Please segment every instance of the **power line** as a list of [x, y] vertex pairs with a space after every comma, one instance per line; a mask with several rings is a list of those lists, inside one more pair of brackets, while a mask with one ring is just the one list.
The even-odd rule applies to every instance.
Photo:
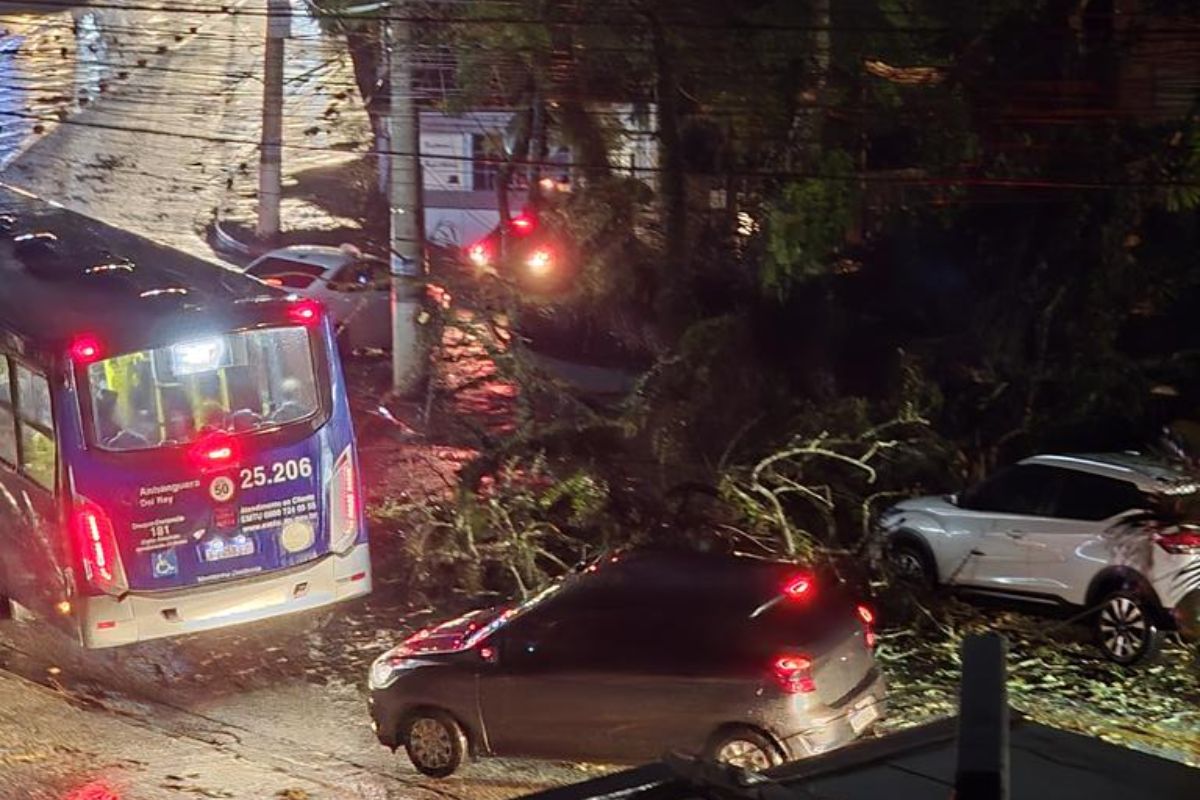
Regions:
[[[459, 25], [517, 25], [586, 28], [645, 29], [647, 24], [630, 19], [631, 14], [603, 19], [561, 19], [497, 15], [491, 16], [460, 16], [429, 14], [421, 15], [388, 13], [367, 15], [333, 11], [322, 11], [311, 16], [315, 19], [399, 21], [413, 23], [445, 23]], [[704, 30], [718, 32], [742, 31], [815, 33], [819, 32], [844, 33], [918, 33], [941, 34], [961, 32], [959, 28], [948, 25], [909, 26], [891, 25], [857, 26], [752, 22], [747, 20], [727, 17], [719, 21], [708, 22], [693, 20], [663, 19], [664, 27], [676, 30]], [[249, 9], [226, 3], [216, 8], [175, 4], [171, 7], [134, 3], [111, 3], [91, 2], [86, 8], [125, 11], [140, 11], [156, 13], [288, 18], [298, 16], [294, 11], [278, 12], [265, 9]], [[15, 5], [72, 10], [79, 7], [68, 0], [0, 0], [0, 5]], [[1139, 33], [1192, 31], [1196, 28], [1166, 27], [1162, 28], [1138, 28]]]
[[[771, 179], [796, 179], [861, 184], [866, 183], [951, 187], [961, 186], [1082, 190], [1107, 190], [1119, 188], [1200, 188], [1200, 181], [1155, 181], [1109, 180], [1098, 181], [1020, 178], [1005, 178], [956, 176], [911, 176], [870, 174], [835, 174], [801, 171], [734, 171], [715, 173], [715, 177], [733, 177]], [[167, 131], [138, 126], [125, 126], [101, 122], [51, 118], [0, 110], [0, 115], [111, 131], [226, 144], [234, 144], [257, 147], [257, 140], [177, 131]], [[423, 155], [426, 159], [502, 165], [508, 162], [501, 159], [477, 158], [473, 156]], [[574, 168], [587, 166], [578, 162], [560, 162], [536, 160], [521, 160], [519, 164], [558, 168]], [[305, 151], [346, 153], [345, 149], [284, 143], [283, 148]], [[413, 157], [417, 153], [371, 149], [357, 151], [363, 154]], [[660, 167], [635, 168], [634, 173], [658, 175], [666, 171]]]

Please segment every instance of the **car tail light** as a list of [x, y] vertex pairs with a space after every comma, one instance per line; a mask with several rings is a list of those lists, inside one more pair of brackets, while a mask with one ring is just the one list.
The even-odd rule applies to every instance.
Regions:
[[320, 321], [322, 314], [322, 307], [319, 302], [309, 299], [294, 301], [288, 308], [288, 317], [293, 323], [308, 326], [315, 325]]
[[542, 277], [548, 274], [553, 268], [553, 261], [551, 253], [547, 250], [543, 249], [537, 249], [528, 258], [526, 263], [530, 273], [538, 277]]
[[806, 655], [779, 655], [772, 663], [772, 673], [780, 687], [789, 694], [806, 693], [812, 693], [817, 689], [812, 674], [812, 660]]
[[874, 626], [876, 618], [874, 613], [866, 605], [860, 604], [856, 608], [856, 614], [864, 626], [865, 642], [868, 648], [874, 648], [877, 642], [877, 638], [874, 630]]
[[510, 224], [513, 231], [519, 235], [525, 235], [532, 232], [536, 226], [535, 218], [525, 214], [521, 214], [511, 219]]
[[353, 546], [358, 536], [361, 500], [359, 486], [351, 448], [347, 447], [338, 460], [334, 470], [329, 490], [329, 501], [331, 525], [330, 542], [331, 549], [338, 553], [344, 553]]
[[782, 589], [783, 594], [788, 598], [794, 600], [808, 599], [815, 593], [815, 581], [814, 576], [808, 573], [801, 573], [789, 579]]
[[96, 588], [108, 594], [122, 594], [129, 588], [123, 569], [112, 523], [105, 511], [92, 501], [80, 498], [74, 513], [73, 527], [86, 579]]
[[489, 266], [493, 257], [490, 249], [486, 243], [480, 242], [470, 247], [467, 252], [469, 260], [477, 267], [483, 268]]
[[1200, 530], [1191, 529], [1168, 533], [1155, 533], [1154, 540], [1159, 546], [1168, 553], [1178, 555], [1200, 555]]

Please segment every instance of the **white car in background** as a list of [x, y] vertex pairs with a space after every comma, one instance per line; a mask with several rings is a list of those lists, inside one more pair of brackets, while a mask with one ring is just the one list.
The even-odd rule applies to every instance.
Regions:
[[1004, 598], [1086, 609], [1101, 649], [1111, 660], [1128, 665], [1153, 654], [1163, 629], [1192, 627], [1200, 602], [1200, 489], [1193, 478], [1168, 465], [1133, 454], [1039, 455], [1002, 470], [978, 485], [958, 495], [917, 498], [899, 503], [882, 515], [879, 525], [890, 566], [898, 576], [931, 586], [945, 585]]
[[245, 267], [245, 273], [265, 282], [317, 300], [325, 305], [338, 331], [341, 344], [349, 352], [366, 349], [391, 349], [390, 304], [390, 276], [387, 261], [363, 254], [351, 245], [336, 247], [314, 245], [297, 245], [270, 251]]

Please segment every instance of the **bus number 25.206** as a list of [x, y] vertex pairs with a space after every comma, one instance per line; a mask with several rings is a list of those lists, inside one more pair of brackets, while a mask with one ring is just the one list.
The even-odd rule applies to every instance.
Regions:
[[311, 459], [307, 457], [297, 459], [291, 459], [270, 464], [241, 469], [239, 475], [241, 488], [246, 489], [271, 485], [312, 477], [313, 473], [313, 467]]

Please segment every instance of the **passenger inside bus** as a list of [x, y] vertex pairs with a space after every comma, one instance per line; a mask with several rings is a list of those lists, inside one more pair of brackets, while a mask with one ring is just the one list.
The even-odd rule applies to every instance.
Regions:
[[299, 420], [311, 413], [311, 405], [305, 402], [304, 396], [300, 382], [293, 378], [287, 378], [281, 382], [279, 391], [280, 399], [278, 406], [271, 417], [274, 422], [283, 423]]
[[230, 334], [223, 337], [115, 356], [88, 366], [88, 376], [92, 391], [96, 442], [104, 449], [125, 451], [186, 444], [205, 434], [216, 432], [248, 433], [308, 418], [320, 409], [307, 333], [300, 329], [285, 328]]

